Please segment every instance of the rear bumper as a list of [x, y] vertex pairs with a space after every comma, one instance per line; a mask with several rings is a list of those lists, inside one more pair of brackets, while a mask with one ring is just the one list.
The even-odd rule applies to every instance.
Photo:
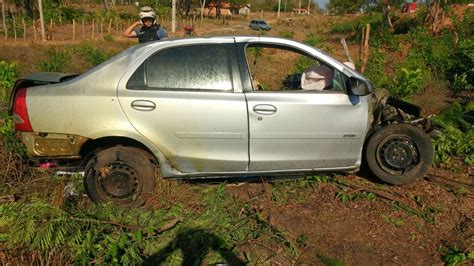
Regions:
[[21, 138], [26, 147], [28, 155], [34, 157], [43, 157], [76, 158], [80, 158], [80, 150], [82, 146], [89, 138], [82, 137], [76, 135], [62, 134], [40, 133], [34, 132], [21, 132]]

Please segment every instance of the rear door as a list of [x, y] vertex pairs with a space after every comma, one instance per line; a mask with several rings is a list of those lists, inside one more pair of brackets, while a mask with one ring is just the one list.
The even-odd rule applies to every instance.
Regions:
[[246, 101], [240, 87], [236, 87], [238, 75], [232, 75], [232, 71], [238, 71], [237, 66], [232, 66], [231, 61], [235, 55], [233, 44], [229, 45], [211, 43], [203, 45], [187, 45], [162, 49], [150, 56], [119, 88], [119, 100], [129, 120], [138, 131], [156, 145], [169, 161], [172, 166], [181, 172], [188, 173], [245, 171], [248, 165], [248, 129]]

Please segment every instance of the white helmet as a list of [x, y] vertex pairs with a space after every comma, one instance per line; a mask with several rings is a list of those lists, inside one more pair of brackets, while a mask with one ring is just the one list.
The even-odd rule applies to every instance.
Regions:
[[150, 18], [154, 20], [152, 21], [155, 22], [156, 18], [156, 13], [152, 8], [148, 6], [145, 6], [140, 9], [140, 13], [139, 14], [140, 20], [142, 20], [146, 18]]

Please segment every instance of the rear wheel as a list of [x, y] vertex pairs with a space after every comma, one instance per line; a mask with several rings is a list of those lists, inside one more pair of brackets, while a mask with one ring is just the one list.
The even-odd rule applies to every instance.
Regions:
[[153, 192], [155, 184], [155, 169], [154, 158], [147, 152], [141, 149], [133, 147], [121, 147], [114, 147], [103, 150], [94, 155], [87, 165], [85, 171], [85, 181], [84, 179], [85, 188], [90, 198], [95, 202], [110, 202], [125, 207], [137, 207], [142, 205]]
[[366, 161], [369, 168], [372, 173], [385, 182], [396, 185], [399, 185], [411, 183], [423, 177], [427, 172], [432, 163], [434, 155], [434, 149], [428, 136], [419, 129], [411, 125], [405, 124], [395, 124], [383, 128], [375, 132], [368, 141], [365, 151]]

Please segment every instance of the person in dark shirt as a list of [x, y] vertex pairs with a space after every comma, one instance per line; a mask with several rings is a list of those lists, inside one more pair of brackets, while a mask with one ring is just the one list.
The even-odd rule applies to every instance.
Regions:
[[143, 43], [163, 39], [168, 37], [166, 30], [156, 23], [156, 14], [154, 10], [150, 7], [145, 6], [141, 8], [139, 16], [140, 16], [140, 21], [136, 22], [128, 27], [123, 33], [123, 36], [129, 38], [138, 38], [139, 42]]

